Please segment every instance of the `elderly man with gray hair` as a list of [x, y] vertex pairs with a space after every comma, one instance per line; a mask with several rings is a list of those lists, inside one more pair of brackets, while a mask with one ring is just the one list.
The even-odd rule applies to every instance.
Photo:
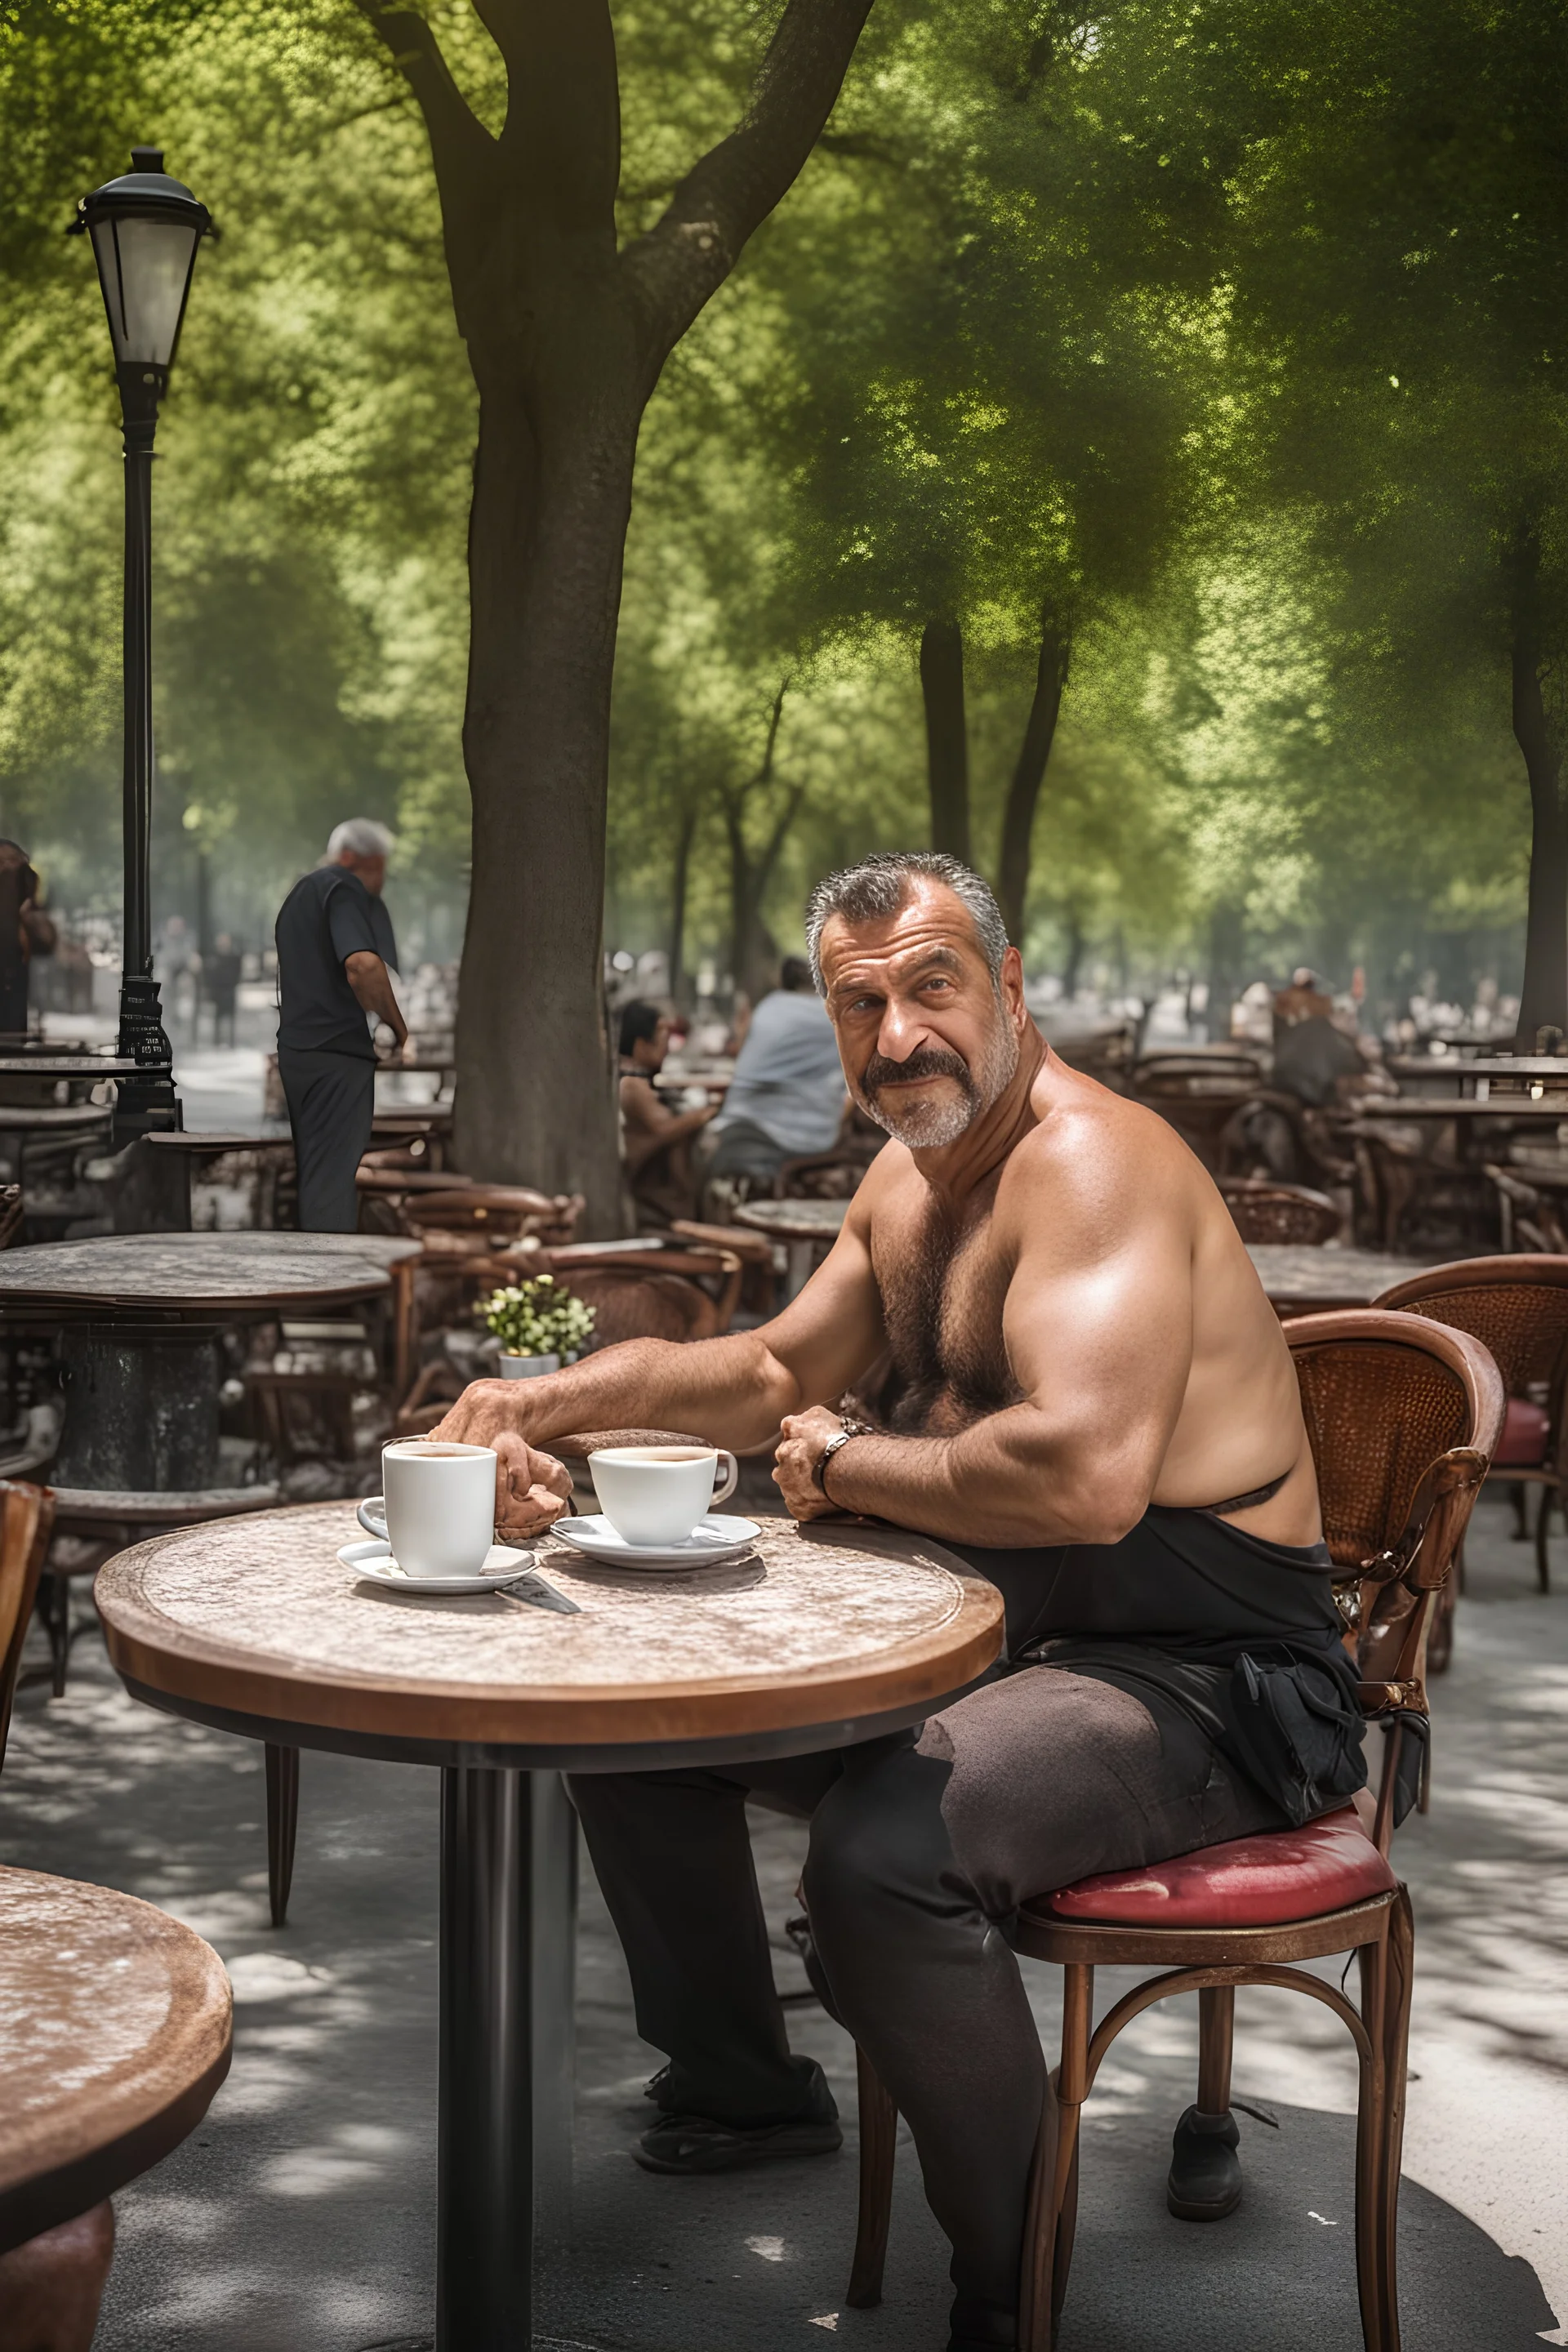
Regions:
[[389, 1026], [400, 1050], [407, 1034], [389, 975], [398, 963], [392, 925], [381, 898], [393, 837], [384, 824], [360, 817], [335, 826], [323, 861], [294, 885], [275, 924], [279, 990], [279, 1063], [297, 1153], [300, 1226], [304, 1231], [349, 1232], [357, 1226], [356, 1171], [372, 1136], [374, 1054], [370, 1023]]

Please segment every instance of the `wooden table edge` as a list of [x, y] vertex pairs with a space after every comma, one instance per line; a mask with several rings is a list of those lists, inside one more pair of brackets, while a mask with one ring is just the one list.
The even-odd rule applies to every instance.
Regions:
[[231, 2068], [233, 2047], [231, 2018], [221, 2048], [202, 2074], [161, 2108], [91, 2152], [8, 2187], [0, 2186], [0, 2255], [91, 2209], [172, 2154], [202, 2119]]
[[[480, 1746], [625, 1746], [788, 1730], [945, 1698], [975, 1680], [1001, 1654], [1005, 1602], [997, 1587], [937, 1539], [886, 1527], [817, 1529], [814, 1540], [898, 1551], [913, 1541], [954, 1580], [962, 1591], [957, 1610], [940, 1627], [872, 1660], [831, 1663], [771, 1686], [746, 1676], [719, 1675], [673, 1685], [600, 1685], [585, 1698], [582, 1685], [415, 1681], [336, 1670], [329, 1681], [264, 1652], [239, 1661], [218, 1643], [182, 1631], [177, 1652], [155, 1639], [158, 1614], [139, 1598], [115, 1592], [116, 1573], [132, 1555], [181, 1540], [179, 1532], [153, 1538], [114, 1555], [98, 1570], [92, 1591], [110, 1662], [124, 1678], [166, 1698], [308, 1728]], [[320, 1513], [321, 1503], [289, 1506], [295, 1514]], [[613, 1717], [608, 1730], [594, 1726], [600, 1709]]]
[[925, 1700], [942, 1699], [973, 1683], [995, 1659], [1002, 1646], [1002, 1598], [997, 1592], [993, 1609], [974, 1603], [975, 1622], [957, 1643], [933, 1635], [894, 1656], [801, 1673], [773, 1688], [738, 1675], [658, 1686], [599, 1685], [584, 1698], [582, 1685], [405, 1683], [375, 1678], [317, 1680], [281, 1663], [238, 1665], [205, 1645], [192, 1643], [179, 1657], [116, 1623], [100, 1603], [110, 1660], [123, 1678], [160, 1696], [299, 1727], [485, 1747], [628, 1747], [777, 1731], [906, 1708]]

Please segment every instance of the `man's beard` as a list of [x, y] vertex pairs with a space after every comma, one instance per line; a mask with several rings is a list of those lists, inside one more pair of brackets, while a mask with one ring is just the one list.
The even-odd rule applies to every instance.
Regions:
[[[939, 1149], [955, 1142], [1003, 1094], [1016, 1070], [1019, 1050], [1017, 1036], [1006, 1020], [999, 1018], [976, 1071], [951, 1048], [920, 1047], [900, 1064], [876, 1053], [862, 1073], [855, 1094], [868, 1114], [894, 1139], [915, 1150]], [[951, 1077], [960, 1089], [956, 1099], [947, 1103], [919, 1102], [899, 1110], [883, 1108], [877, 1099], [879, 1089], [890, 1084], [938, 1077]]]

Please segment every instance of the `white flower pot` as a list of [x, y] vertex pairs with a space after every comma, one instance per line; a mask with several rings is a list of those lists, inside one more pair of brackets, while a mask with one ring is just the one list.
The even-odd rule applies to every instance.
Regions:
[[518, 1355], [502, 1350], [499, 1359], [501, 1376], [507, 1379], [523, 1380], [553, 1373], [560, 1369], [561, 1360], [558, 1354], [533, 1356]]

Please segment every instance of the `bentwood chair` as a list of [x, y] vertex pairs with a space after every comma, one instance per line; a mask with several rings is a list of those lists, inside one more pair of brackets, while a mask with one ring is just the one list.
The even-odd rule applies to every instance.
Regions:
[[1255, 1179], [1220, 1178], [1218, 1187], [1244, 1242], [1250, 1244], [1323, 1245], [1339, 1233], [1342, 1217], [1334, 1202], [1327, 1194], [1300, 1186]]
[[[1399, 2352], [1395, 2236], [1413, 1952], [1412, 1906], [1387, 1858], [1390, 1836], [1410, 1783], [1403, 1749], [1426, 1725], [1424, 1650], [1434, 1599], [1446, 1580], [1503, 1418], [1503, 1384], [1485, 1348], [1466, 1333], [1405, 1315], [1362, 1309], [1305, 1317], [1283, 1327], [1296, 1363], [1341, 1606], [1361, 1672], [1363, 1707], [1389, 1728], [1373, 1828], [1349, 1805], [1304, 1825], [1229, 1842], [1146, 1868], [1104, 1874], [1031, 1898], [1018, 1915], [1016, 1949], [1064, 1968], [1062, 2047], [1037, 2148], [1023, 2256], [1019, 2352], [1049, 2352], [1066, 2294], [1076, 2219], [1080, 2111], [1120, 2031], [1152, 2003], [1195, 1990], [1200, 2000], [1199, 2114], [1218, 2118], [1228, 2110], [1234, 1991], [1239, 1984], [1289, 1988], [1324, 2002], [1352, 2035], [1361, 2066], [1355, 2174], [1358, 2284], [1365, 2352]], [[896, 2109], [863, 2053], [859, 2053], [861, 2213], [847, 2302], [859, 2307], [879, 2301], [891, 2200]], [[1093, 2023], [1094, 1968], [1132, 1964], [1157, 1970]], [[1360, 1959], [1360, 2006], [1301, 1963], [1352, 1952]]]
[[52, 1491], [28, 1483], [0, 1480], [0, 1766], [4, 1763], [12, 1706], [26, 1638], [54, 1520], [55, 1500]]
[[1501, 1374], [1508, 1400], [1503, 1432], [1493, 1456], [1492, 1474], [1513, 1483], [1519, 1496], [1521, 1533], [1524, 1531], [1523, 1487], [1532, 1483], [1542, 1488], [1534, 1538], [1539, 1590], [1551, 1591], [1547, 1539], [1552, 1505], [1568, 1494], [1568, 1256], [1550, 1253], [1479, 1257], [1427, 1268], [1381, 1295], [1375, 1306], [1417, 1314], [1474, 1335], [1490, 1351]]

